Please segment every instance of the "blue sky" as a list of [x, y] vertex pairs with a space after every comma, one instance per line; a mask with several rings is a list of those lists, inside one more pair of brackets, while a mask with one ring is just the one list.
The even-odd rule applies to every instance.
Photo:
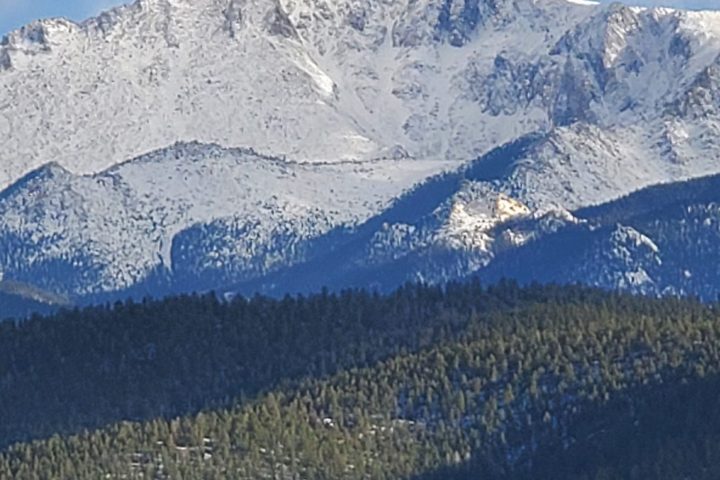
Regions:
[[[53, 16], [64, 16], [76, 20], [81, 20], [111, 6], [126, 3], [122, 0], [0, 0], [0, 36], [5, 33], [38, 18]], [[675, 6], [687, 8], [720, 8], [720, 0], [625, 0], [632, 4]]]

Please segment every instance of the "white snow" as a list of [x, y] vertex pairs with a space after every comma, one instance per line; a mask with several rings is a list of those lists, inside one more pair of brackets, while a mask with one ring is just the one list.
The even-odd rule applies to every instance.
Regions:
[[[300, 260], [303, 240], [319, 237], [334, 227], [359, 222], [381, 211], [394, 197], [433, 173], [468, 162], [502, 144], [532, 132], [542, 134], [529, 150], [506, 166], [506, 175], [492, 182], [476, 182], [447, 199], [426, 225], [391, 224], [376, 236], [371, 254], [384, 258], [438, 246], [474, 252], [472, 266], [486, 260], [497, 242], [493, 228], [516, 217], [549, 215], [548, 222], [572, 221], [549, 214], [609, 200], [650, 184], [720, 172], [720, 20], [720, 13], [598, 5], [576, 0], [507, 0], [479, 3], [478, 25], [463, 18], [461, 2], [452, 2], [450, 28], [438, 28], [441, 1], [383, 2], [300, 0], [177, 0], [140, 0], [79, 24], [57, 19], [36, 22], [7, 36], [0, 47], [0, 186], [10, 185], [26, 173], [52, 161], [39, 177], [12, 187], [0, 197], [0, 272], [28, 275], [52, 261], [64, 261], [79, 278], [68, 290], [79, 293], [129, 287], [159, 265], [174, 269], [173, 249], [187, 231], [197, 235], [196, 243], [182, 243], [187, 258], [197, 257], [198, 268], [211, 266], [260, 274]], [[195, 141], [227, 147], [249, 147], [279, 159], [205, 145], [174, 143]], [[525, 241], [533, 232], [506, 232], [513, 245]], [[154, 151], [125, 165], [118, 163]]]
[[[50, 289], [76, 295], [112, 291], [132, 286], [160, 266], [173, 270], [171, 248], [176, 235], [185, 230], [220, 220], [227, 223], [228, 239], [218, 239], [218, 248], [226, 248], [229, 242], [235, 242], [232, 251], [215, 250], [213, 245], [196, 255], [195, 262], [237, 262], [265, 262], [265, 272], [277, 264], [286, 265], [293, 262], [284, 248], [274, 251], [273, 236], [282, 232], [300, 241], [316, 237], [339, 225], [358, 223], [379, 212], [393, 199], [415, 183], [448, 167], [450, 163], [401, 160], [366, 162], [341, 162], [307, 165], [263, 157], [248, 151], [230, 150], [211, 145], [179, 144], [125, 163], [93, 176], [76, 176], [56, 165], [47, 166], [0, 197], [0, 269], [15, 278], [44, 267], [49, 261], [73, 265], [78, 278], [56, 274], [40, 275]], [[232, 225], [254, 225], [246, 237], [232, 235]], [[13, 242], [14, 238], [24, 239], [22, 246]]]
[[570, 3], [578, 5], [587, 6], [596, 6], [600, 4], [600, 2], [599, 1], [585, 0], [565, 0]]
[[[490, 61], [500, 52], [541, 52], [548, 49], [570, 24], [590, 11], [558, 0], [522, 6], [521, 15], [505, 5], [491, 25], [484, 26], [460, 49], [433, 40], [434, 23], [440, 13], [434, 0], [424, 0], [414, 6], [399, 2], [365, 4], [352, 0], [324, 4], [315, 0], [284, 1], [282, 5], [266, 0], [204, 0], [173, 2], [146, 0], [112, 10], [78, 25], [64, 20], [42, 20], [10, 34], [0, 52], [7, 68], [0, 70], [0, 129], [5, 134], [0, 159], [0, 186], [7, 185], [28, 171], [52, 160], [77, 173], [92, 173], [141, 154], [181, 141], [199, 141], [233, 147], [246, 147], [299, 161], [326, 161], [375, 158], [398, 145], [415, 158], [448, 158], [460, 164], [499, 143], [548, 123], [543, 118], [519, 123], [512, 128], [508, 118], [481, 113], [471, 118], [465, 111], [468, 86], [462, 80], [471, 57]], [[275, 9], [286, 10], [295, 30], [271, 24]], [[350, 14], [365, 17], [362, 31], [351, 26]], [[415, 8], [426, 18], [414, 17]]]

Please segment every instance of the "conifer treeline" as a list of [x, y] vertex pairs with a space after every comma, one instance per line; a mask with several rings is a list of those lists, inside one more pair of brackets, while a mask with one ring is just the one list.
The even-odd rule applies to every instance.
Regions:
[[[716, 376], [720, 361], [720, 323], [717, 309], [687, 300], [653, 300], [572, 287], [519, 287], [510, 283], [487, 289], [470, 284], [436, 288], [412, 286], [385, 297], [359, 292], [279, 300], [257, 298], [224, 304], [211, 297], [188, 297], [67, 313], [48, 319], [0, 327], [0, 423], [5, 443], [21, 438], [52, 438], [11, 446], [0, 458], [0, 478], [35, 478], [310, 479], [485, 478], [634, 478], [658, 462], [657, 452], [680, 452], [682, 446], [646, 425], [664, 425], [666, 429], [692, 435], [694, 429], [681, 429], [677, 420], [687, 398], [701, 411], [686, 415], [687, 423], [718, 423]], [[697, 429], [696, 441], [706, 446], [706, 455], [679, 453], [661, 479], [694, 467], [702, 472], [712, 453], [713, 428]], [[610, 448], [620, 435], [641, 437], [646, 430], [658, 439], [656, 451]], [[575, 465], [564, 452], [586, 452], [587, 462]], [[661, 420], [660, 407], [672, 410], [674, 423]], [[67, 433], [106, 424], [110, 426], [77, 435]], [[609, 458], [590, 458], [590, 451], [604, 452]], [[34, 399], [23, 407], [23, 394]]]
[[[546, 295], [539, 291], [521, 290], [511, 284], [487, 292], [476, 284], [447, 286], [448, 295], [440, 288], [409, 286], [385, 297], [360, 291], [273, 300], [261, 296], [221, 303], [214, 295], [178, 297], [162, 301], [118, 304], [61, 313], [47, 319], [37, 317], [22, 323], [0, 322], [0, 447], [14, 442], [101, 426], [117, 420], [137, 420], [190, 413], [203, 408], [227, 405], [237, 397], [254, 396], [259, 390], [302, 376], [321, 377], [343, 368], [370, 364], [406, 349], [412, 351], [449, 336], [468, 322], [473, 315], [534, 301], [532, 295]], [[547, 295], [566, 296], [567, 292], [555, 287], [546, 287]]]

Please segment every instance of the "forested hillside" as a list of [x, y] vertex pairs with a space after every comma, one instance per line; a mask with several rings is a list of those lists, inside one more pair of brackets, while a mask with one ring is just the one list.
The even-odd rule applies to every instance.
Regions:
[[444, 288], [409, 286], [385, 297], [359, 291], [275, 300], [259, 297], [223, 303], [210, 296], [195, 296], [62, 313], [53, 317], [0, 325], [0, 478], [43, 479], [151, 478], [184, 479], [268, 478], [277, 479], [487, 479], [717, 478], [719, 407], [720, 313], [715, 306], [671, 298], [657, 300], [573, 287], [519, 287], [511, 282], [485, 288], [475, 283]]

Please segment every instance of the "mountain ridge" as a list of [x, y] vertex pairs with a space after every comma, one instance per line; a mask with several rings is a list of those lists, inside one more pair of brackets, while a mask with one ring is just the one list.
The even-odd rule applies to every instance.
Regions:
[[[391, 4], [345, 0], [341, 3], [207, 0], [201, 2], [142, 0], [78, 25], [63, 21], [38, 22], [5, 37], [0, 50], [10, 62], [0, 76], [0, 133], [6, 133], [7, 147], [0, 154], [0, 185], [10, 185], [0, 197], [0, 269], [4, 276], [76, 298], [111, 295], [153, 284], [148, 293], [162, 294], [174, 275], [186, 291], [250, 283], [342, 250], [356, 263], [406, 259], [409, 278], [433, 282], [486, 267], [497, 251], [515, 249], [535, 237], [578, 221], [571, 212], [606, 202], [656, 183], [679, 181], [719, 173], [713, 159], [720, 155], [720, 82], [716, 72], [720, 57], [720, 13], [583, 5], [562, 0], [474, 2], [428, 0]], [[535, 221], [530, 230], [495, 232], [511, 216]], [[424, 180], [412, 199], [393, 200]], [[442, 171], [455, 171], [443, 180], [431, 178]]]
[[[229, 229], [205, 252], [186, 253], [185, 262], [204, 260], [213, 264], [233, 257], [240, 276], [262, 271], [281, 261], [292, 262], [296, 254], [292, 246], [319, 235], [338, 225], [361, 221], [378, 211], [395, 196], [433, 172], [446, 168], [448, 162], [425, 162], [410, 160], [395, 160], [317, 164], [295, 163], [258, 154], [252, 149], [231, 149], [196, 143], [178, 143], [173, 146], [112, 167], [103, 172], [84, 176], [76, 175], [53, 163], [33, 172], [1, 195], [0, 271], [6, 278], [23, 281], [72, 297], [106, 293], [131, 287], [158, 269], [172, 270], [177, 255], [185, 255], [175, 250], [176, 237], [188, 228], [226, 221]], [[242, 230], [246, 226], [251, 229], [244, 235], [233, 235], [233, 228]], [[287, 240], [280, 241], [281, 232]]]

